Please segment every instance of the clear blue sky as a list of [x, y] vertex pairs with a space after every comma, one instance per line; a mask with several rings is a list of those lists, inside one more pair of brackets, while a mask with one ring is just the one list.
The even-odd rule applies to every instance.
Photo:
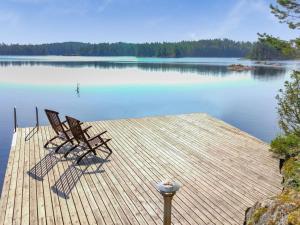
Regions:
[[0, 42], [9, 43], [42, 43], [71, 41], [94, 42], [115, 42], [119, 41], [132, 42], [172, 41], [217, 38], [228, 38], [236, 40], [245, 40], [254, 41], [257, 37], [257, 32], [266, 33], [286, 39], [290, 39], [299, 36], [299, 31], [291, 30], [284, 24], [280, 24], [276, 18], [270, 13], [269, 4], [276, 0], [0, 0]]

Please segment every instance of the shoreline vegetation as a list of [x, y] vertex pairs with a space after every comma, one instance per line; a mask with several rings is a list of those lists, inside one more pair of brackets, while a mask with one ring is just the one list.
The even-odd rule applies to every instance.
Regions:
[[283, 132], [284, 133], [271, 141], [270, 150], [279, 161], [279, 168], [283, 178], [282, 183], [282, 192], [275, 196], [258, 202], [246, 211], [244, 225], [258, 225], [273, 224], [300, 225], [300, 113], [299, 109], [300, 97], [300, 72], [295, 70], [291, 76], [291, 80], [285, 82], [284, 89], [280, 89], [276, 98], [278, 102], [277, 110], [279, 115], [279, 125]]
[[[283, 133], [272, 140], [270, 150], [279, 160], [280, 171], [283, 178], [282, 183], [283, 189], [281, 193], [274, 197], [259, 201], [253, 206], [246, 211], [244, 225], [299, 225], [300, 223], [300, 71], [295, 70], [291, 75], [289, 80], [284, 82], [284, 88], [279, 90], [279, 94], [276, 97], [278, 106], [277, 110], [279, 117], [278, 123]], [[255, 58], [270, 57], [299, 58], [300, 40], [299, 36], [293, 40], [287, 41], [279, 39], [266, 34], [259, 34], [258, 42], [252, 52]], [[281, 23], [285, 23], [292, 29], [300, 29], [300, 1], [296, 0], [277, 0], [275, 5], [270, 4], [271, 13], [275, 15]]]
[[66, 56], [124, 56], [147, 57], [177, 58], [186, 57], [225, 57], [246, 58], [254, 60], [259, 60], [263, 61], [268, 60], [277, 60], [300, 59], [300, 52], [297, 46], [292, 48], [288, 43], [281, 43], [274, 47], [274, 40], [269, 36], [265, 38], [262, 34], [258, 42], [251, 42], [235, 41], [227, 39], [214, 39], [193, 41], [144, 43], [126, 43], [122, 42], [112, 43], [97, 43], [99, 44], [76, 42], [69, 42], [42, 44], [0, 44], [0, 55], [5, 56], [13, 55], [16, 56], [43, 56], [47, 55]]

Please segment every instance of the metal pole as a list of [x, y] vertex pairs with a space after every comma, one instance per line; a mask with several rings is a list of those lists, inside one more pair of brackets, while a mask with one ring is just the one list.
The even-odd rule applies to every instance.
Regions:
[[171, 225], [171, 217], [172, 203], [172, 199], [175, 194], [176, 193], [164, 193], [166, 194], [162, 194], [164, 198], [164, 214], [163, 225]]
[[161, 193], [164, 199], [164, 210], [163, 225], [171, 225], [171, 217], [172, 205], [172, 201], [173, 197], [179, 189], [180, 187], [180, 185], [179, 184], [175, 182], [166, 181], [164, 182], [160, 182], [157, 186], [158, 191]]
[[38, 107], [34, 108], [36, 109], [36, 125], [38, 131], [39, 129], [39, 120]]
[[17, 126], [17, 118], [16, 107], [14, 107], [14, 132], [16, 132], [18, 124]]

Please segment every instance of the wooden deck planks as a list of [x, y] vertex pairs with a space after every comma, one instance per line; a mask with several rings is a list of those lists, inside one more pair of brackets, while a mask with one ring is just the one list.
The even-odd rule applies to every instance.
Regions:
[[134, 224], [156, 225], [162, 224], [163, 208], [163, 199], [155, 188], [155, 183], [168, 178], [181, 182], [182, 187], [173, 199], [172, 224], [242, 224], [245, 210], [259, 199], [274, 195], [281, 190], [281, 177], [278, 170], [278, 163], [268, 151], [268, 145], [240, 130], [205, 114], [197, 113], [182, 115], [92, 122], [86, 123], [93, 126], [90, 132], [95, 134], [108, 129], [107, 137], [112, 139], [110, 146], [113, 151], [112, 156], [100, 151], [97, 157], [91, 155], [83, 160], [80, 166], [73, 163], [81, 152], [75, 151], [69, 155], [68, 160], [64, 159], [62, 154], [54, 154], [52, 149], [44, 149], [43, 144], [54, 134], [49, 126], [41, 127], [28, 141], [24, 140], [32, 128], [18, 128], [16, 135], [16, 144], [12, 146], [8, 162], [0, 204], [0, 225], [7, 224], [53, 225], [58, 224], [99, 224], [117, 224], [121, 225]]
[[[141, 166], [142, 169], [142, 167], [147, 168], [147, 164], [151, 165], [150, 166], [149, 172], [147, 172], [151, 174], [154, 170], [154, 174], [159, 174], [163, 171], [163, 174], [173, 174], [173, 177], [176, 176], [184, 177], [186, 175], [179, 175], [175, 174], [176, 170], [175, 172], [171, 165], [170, 167], [170, 171], [165, 171], [166, 169], [165, 165], [169, 165], [167, 160], [169, 155], [166, 156], [164, 152], [158, 152], [157, 155], [158, 157], [154, 159], [155, 160], [151, 160], [151, 156], [146, 159], [136, 159], [136, 161], [141, 162], [147, 162], [146, 166]], [[204, 204], [206, 203], [204, 202], [200, 201], [195, 204], [199, 207], [203, 203], [205, 206], [201, 211], [205, 213], [206, 212], [205, 207], [209, 207], [210, 206]], [[149, 149], [149, 148], [154, 150], [157, 147], [153, 146], [147, 146], [147, 140], [142, 140], [143, 145]], [[193, 202], [194, 197], [190, 195], [186, 195], [183, 197], [190, 198], [190, 203]], [[214, 216], [210, 219], [215, 223], [214, 219], [220, 215], [218, 214], [216, 215], [218, 216]], [[179, 203], [179, 206], [183, 207], [186, 204], [182, 203]], [[186, 219], [190, 217], [189, 213], [188, 215], [185, 214]], [[154, 181], [153, 179], [152, 182], [155, 182], [156, 179], [161, 180], [157, 177]], [[157, 141], [152, 141], [148, 143], [154, 143]], [[162, 148], [165, 150], [168, 149], [168, 145], [166, 148]], [[206, 225], [210, 221], [205, 221]], [[143, 148], [141, 148], [140, 151], [143, 152]], [[178, 179], [178, 181], [182, 181], [183, 184], [183, 180]], [[217, 213], [220, 213], [220, 211], [214, 211]], [[128, 134], [132, 132], [128, 130]], [[164, 160], [163, 163], [159, 161]], [[205, 219], [205, 216], [201, 218]], [[131, 131], [132, 129], [134, 127], [131, 127]], [[140, 135], [144, 136], [142, 133]], [[173, 212], [176, 216], [175, 212], [177, 211]], [[160, 145], [160, 147], [162, 146], [164, 145]], [[159, 147], [156, 149], [160, 149]], [[160, 157], [158, 156], [162, 156], [163, 157]], [[181, 191], [185, 192], [184, 190]], [[176, 162], [175, 159], [174, 162]], [[185, 180], [185, 181], [189, 182], [186, 180]], [[189, 211], [185, 212], [188, 213], [188, 212]], [[221, 213], [223, 213], [222, 210]], [[153, 153], [152, 151], [151, 154]], [[160, 160], [157, 159], [159, 158]]]

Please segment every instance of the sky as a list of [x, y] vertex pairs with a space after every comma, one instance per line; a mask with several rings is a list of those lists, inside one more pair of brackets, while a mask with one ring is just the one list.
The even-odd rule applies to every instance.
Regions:
[[193, 40], [219, 38], [226, 38], [245, 41], [256, 41], [258, 32], [267, 33], [283, 39], [291, 39], [300, 36], [299, 30], [290, 30], [286, 24], [280, 24], [277, 19], [270, 12], [269, 5], [276, 0], [0, 0], [0, 43], [11, 43], [32, 44], [73, 41], [97, 43], [104, 42], [128, 42], [139, 43], [144, 42]]

